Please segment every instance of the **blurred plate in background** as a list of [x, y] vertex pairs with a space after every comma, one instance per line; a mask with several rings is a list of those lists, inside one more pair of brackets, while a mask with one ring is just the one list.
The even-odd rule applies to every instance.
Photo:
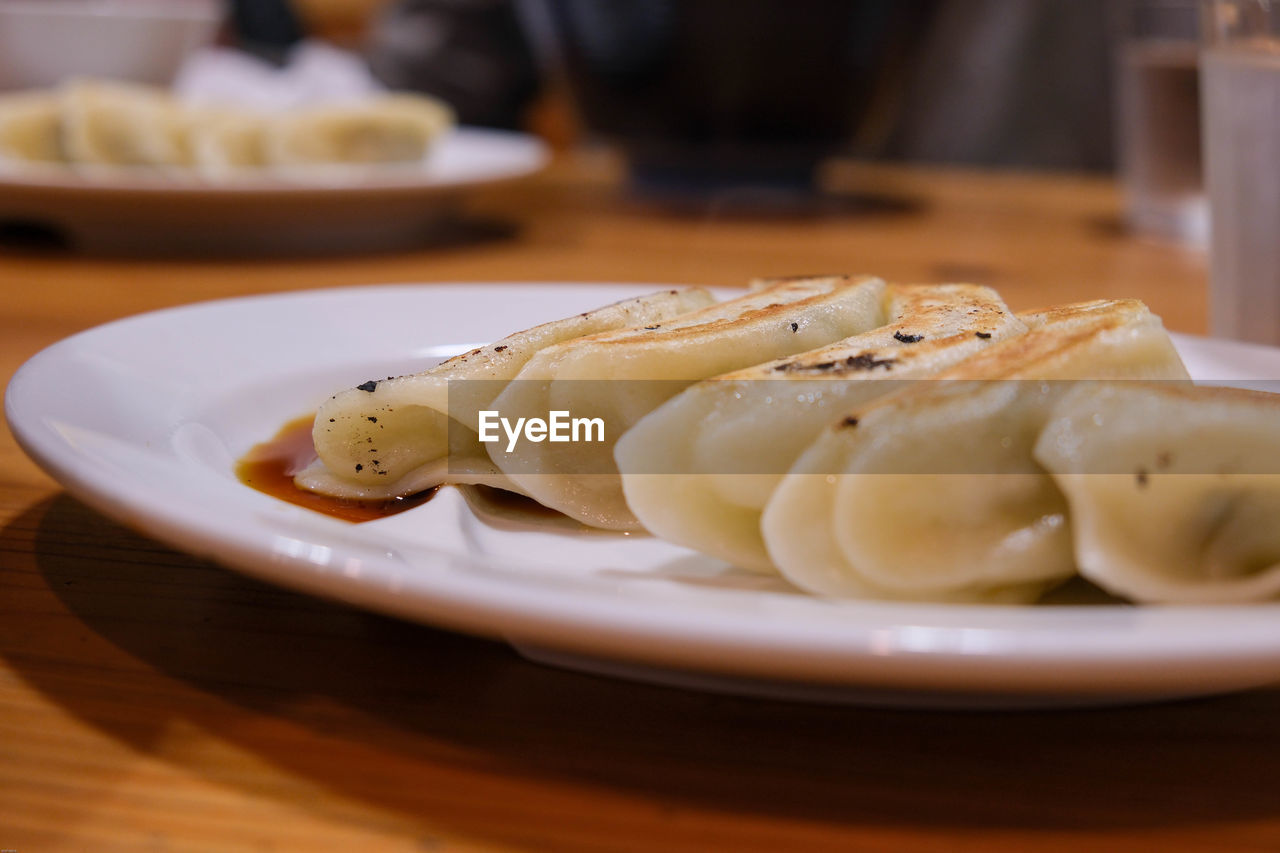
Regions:
[[0, 172], [0, 238], [58, 243], [88, 252], [152, 254], [194, 252], [251, 253], [370, 251], [422, 245], [449, 215], [460, 195], [471, 189], [532, 174], [545, 166], [549, 155], [545, 144], [530, 135], [461, 127], [440, 139], [426, 161], [408, 166], [326, 167], [268, 175], [246, 171], [242, 177], [215, 183], [181, 169], [121, 168], [89, 172], [62, 165], [12, 167]]

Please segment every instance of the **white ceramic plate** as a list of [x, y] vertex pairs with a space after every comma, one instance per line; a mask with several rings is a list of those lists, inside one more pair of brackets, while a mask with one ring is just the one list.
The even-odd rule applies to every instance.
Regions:
[[[1036, 606], [1032, 607], [890, 604], [816, 599], [647, 537], [496, 526], [476, 518], [453, 489], [401, 515], [353, 526], [276, 500], [241, 485], [232, 472], [235, 459], [334, 391], [369, 379], [419, 369], [475, 343], [654, 288], [638, 285], [469, 284], [365, 287], [212, 302], [130, 318], [74, 336], [36, 355], [14, 376], [6, 396], [6, 415], [21, 446], [76, 497], [102, 512], [176, 547], [273, 582], [433, 624], [503, 638], [538, 660], [707, 688], [845, 701], [946, 704], [1054, 704], [1146, 699], [1238, 689], [1280, 680], [1280, 605], [1229, 607]], [[1280, 350], [1179, 337], [1189, 367], [1199, 378], [1260, 380], [1280, 377]]]
[[54, 231], [77, 249], [110, 252], [256, 251], [295, 252], [366, 250], [416, 245], [429, 239], [459, 193], [534, 173], [544, 167], [549, 157], [545, 144], [525, 134], [461, 127], [442, 137], [422, 164], [298, 169], [286, 174], [247, 173], [225, 182], [212, 182], [186, 170], [106, 169], [0, 164], [0, 228]]

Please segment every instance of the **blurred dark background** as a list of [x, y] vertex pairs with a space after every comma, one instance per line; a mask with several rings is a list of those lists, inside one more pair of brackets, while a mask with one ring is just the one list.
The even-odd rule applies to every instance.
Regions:
[[634, 156], [671, 160], [692, 149], [693, 162], [759, 160], [762, 151], [783, 171], [820, 149], [888, 159], [1027, 168], [1105, 170], [1113, 168], [1111, 41], [1116, 9], [1112, 0], [607, 0], [241, 0], [236, 7], [240, 37], [260, 52], [310, 33], [361, 50], [377, 76], [390, 86], [430, 92], [451, 101], [465, 123], [536, 130], [563, 145], [594, 135], [627, 141]]

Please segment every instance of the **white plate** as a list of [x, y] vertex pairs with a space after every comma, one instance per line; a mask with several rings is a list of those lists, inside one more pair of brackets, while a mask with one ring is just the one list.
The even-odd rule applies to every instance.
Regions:
[[411, 246], [429, 239], [459, 193], [534, 173], [544, 167], [550, 156], [544, 143], [526, 134], [462, 127], [444, 135], [424, 162], [405, 166], [319, 167], [280, 174], [249, 173], [225, 182], [212, 182], [186, 170], [115, 169], [5, 164], [0, 170], [0, 228], [48, 229], [64, 237], [77, 249], [108, 252], [259, 251], [282, 252], [349, 251]]
[[[716, 689], [867, 702], [978, 704], [1086, 703], [1198, 694], [1280, 681], [1280, 605], [1225, 607], [1038, 606], [1032, 607], [891, 604], [816, 599], [647, 537], [495, 527], [477, 519], [449, 488], [419, 509], [354, 526], [273, 499], [240, 484], [232, 472], [234, 459], [337, 389], [426, 366], [467, 346], [653, 288], [640, 285], [469, 284], [365, 287], [205, 303], [131, 318], [74, 336], [36, 355], [14, 376], [6, 395], [6, 414], [20, 445], [74, 495], [103, 513], [179, 548], [267, 580], [428, 623], [504, 638], [538, 660]], [[1215, 379], [1264, 380], [1280, 376], [1280, 351], [1183, 337], [1177, 341], [1195, 375]]]

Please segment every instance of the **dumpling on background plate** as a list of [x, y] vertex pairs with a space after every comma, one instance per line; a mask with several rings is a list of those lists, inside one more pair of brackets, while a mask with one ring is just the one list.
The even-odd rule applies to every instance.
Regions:
[[239, 171], [259, 169], [266, 165], [265, 140], [267, 126], [270, 120], [267, 116], [252, 110], [214, 107], [188, 107], [185, 112], [185, 130], [192, 163], [203, 176], [215, 179], [234, 177]]
[[821, 276], [779, 280], [771, 286], [663, 323], [591, 336], [544, 349], [534, 356], [492, 406], [506, 418], [545, 417], [551, 411], [564, 411], [585, 419], [599, 419], [604, 426], [603, 440], [592, 442], [525, 442], [511, 452], [494, 442], [489, 445], [490, 458], [521, 490], [547, 506], [597, 528], [634, 530], [642, 527], [627, 505], [613, 452], [618, 439], [641, 419], [694, 382], [759, 363], [813, 349], [884, 325], [883, 280], [869, 276]]
[[786, 578], [803, 589], [827, 596], [940, 601], [1028, 601], [1075, 573], [1067, 501], [1032, 453], [1054, 403], [1073, 383], [1058, 380], [1129, 378], [1186, 380], [1187, 374], [1159, 319], [1137, 300], [1104, 300], [1020, 315], [1031, 330], [987, 349], [931, 380], [853, 411], [817, 439], [775, 491], [763, 514], [762, 531], [771, 557]]
[[91, 166], [177, 166], [190, 164], [185, 118], [182, 107], [163, 89], [120, 82], [96, 80], [75, 80], [63, 85], [58, 95], [64, 152], [68, 161]]
[[518, 332], [488, 346], [452, 358], [424, 372], [368, 382], [335, 395], [319, 407], [312, 433], [318, 461], [295, 476], [295, 483], [303, 489], [348, 499], [382, 499], [408, 495], [448, 482], [481, 483], [513, 488], [495, 469], [476, 433], [477, 411], [492, 407], [492, 400], [534, 354], [547, 347], [579, 337], [615, 329], [658, 323], [713, 303], [712, 295], [701, 289], [663, 291], [634, 298]]
[[52, 93], [39, 91], [0, 95], [0, 160], [19, 162], [34, 162], [55, 163], [65, 160], [63, 151], [60, 108], [58, 100]]
[[1218, 603], [1260, 601], [1280, 594], [1280, 395], [1224, 388], [1188, 387], [1166, 383], [1096, 383], [1075, 387], [1057, 401], [1035, 447], [1035, 457], [1052, 475], [1070, 507], [1076, 557], [1081, 574], [1110, 593], [1145, 603]]
[[995, 291], [972, 284], [890, 285], [883, 295], [883, 325], [814, 350], [698, 382], [645, 417], [621, 438], [615, 452], [628, 505], [648, 532], [750, 570], [774, 571], [760, 531], [760, 516], [775, 487], [822, 429], [851, 409], [903, 387], [906, 381], [931, 376], [993, 344], [1026, 331], [1023, 323], [1011, 314]]
[[278, 166], [302, 166], [328, 164], [381, 164], [410, 163], [423, 160], [436, 139], [455, 124], [453, 110], [442, 101], [425, 95], [398, 93], [374, 97], [359, 101], [302, 107], [276, 117], [266, 127], [263, 143], [264, 158], [268, 164]]
[[295, 178], [312, 174], [327, 178], [334, 172], [314, 167], [422, 163], [437, 138], [455, 124], [450, 106], [430, 96], [407, 93], [382, 94], [357, 101], [302, 106], [274, 115], [230, 103], [219, 105], [186, 103], [162, 88], [112, 80], [74, 79], [53, 90], [0, 96], [0, 157], [23, 162], [64, 162], [85, 166], [91, 176], [95, 167], [165, 167], [194, 166], [200, 175], [217, 180], [243, 169], [271, 168]]

